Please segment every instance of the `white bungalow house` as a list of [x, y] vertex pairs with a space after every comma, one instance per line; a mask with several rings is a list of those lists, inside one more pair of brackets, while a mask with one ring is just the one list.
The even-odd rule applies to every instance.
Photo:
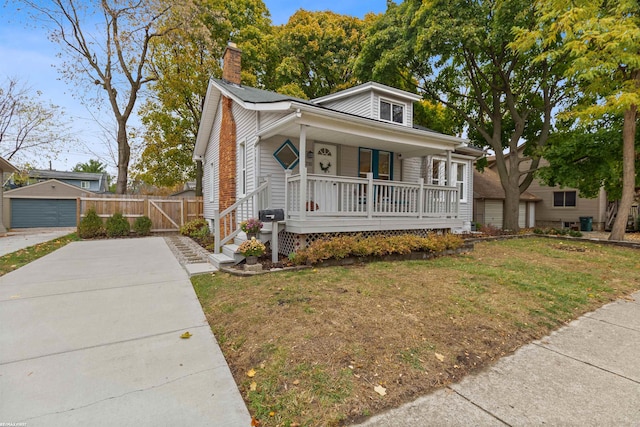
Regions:
[[[265, 209], [283, 209], [283, 220], [266, 226], [261, 236], [285, 255], [329, 233], [399, 233], [409, 231], [424, 234], [433, 230], [461, 230], [470, 228], [473, 202], [472, 163], [483, 152], [467, 146], [464, 139], [413, 126], [413, 103], [420, 99], [419, 95], [371, 82], [310, 101], [240, 85], [240, 51], [231, 43], [224, 53], [223, 79], [210, 79], [193, 157], [203, 162], [204, 171], [203, 184], [204, 213], [216, 237], [216, 247], [231, 255], [244, 235], [239, 229], [239, 223]], [[213, 263], [231, 261], [220, 254]]]

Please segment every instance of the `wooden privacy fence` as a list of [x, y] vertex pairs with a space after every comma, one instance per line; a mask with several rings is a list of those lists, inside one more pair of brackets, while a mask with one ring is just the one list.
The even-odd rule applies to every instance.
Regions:
[[94, 209], [100, 218], [108, 218], [118, 211], [133, 225], [137, 217], [147, 216], [152, 220], [152, 232], [177, 231], [182, 225], [191, 220], [203, 217], [203, 197], [187, 198], [128, 195], [92, 195], [88, 197], [80, 197], [77, 201], [77, 213], [78, 222], [83, 218], [88, 210]]

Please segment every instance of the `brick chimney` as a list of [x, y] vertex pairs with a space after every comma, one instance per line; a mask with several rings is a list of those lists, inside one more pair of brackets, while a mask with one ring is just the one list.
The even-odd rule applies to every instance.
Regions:
[[[222, 211], [234, 204], [236, 200], [236, 160], [237, 144], [236, 125], [233, 113], [233, 100], [223, 95], [221, 100], [222, 108], [222, 118], [219, 139], [219, 190], [218, 194], [219, 210]], [[223, 80], [232, 84], [240, 85], [241, 81], [241, 51], [235, 44], [230, 42], [226, 48], [223, 55]], [[223, 224], [219, 224], [221, 235], [224, 239], [230, 230], [224, 228]], [[233, 223], [236, 218], [232, 218]]]
[[222, 79], [232, 84], [241, 85], [241, 51], [234, 42], [229, 42], [223, 54], [223, 72]]

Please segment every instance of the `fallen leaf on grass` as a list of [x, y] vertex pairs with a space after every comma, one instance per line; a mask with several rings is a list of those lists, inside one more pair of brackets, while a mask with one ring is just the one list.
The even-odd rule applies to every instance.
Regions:
[[380, 385], [374, 387], [374, 391], [380, 395], [383, 396], [387, 395], [386, 394], [386, 388], [385, 388]]
[[273, 411], [272, 410], [269, 414], [270, 417], [274, 417], [275, 416], [275, 412]]
[[300, 383], [301, 382], [297, 379], [293, 381], [293, 385], [299, 385]]
[[301, 427], [301, 424], [297, 422], [292, 422], [290, 425], [290, 427]]
[[257, 383], [255, 381], [250, 384], [250, 391], [256, 391], [257, 387]]
[[256, 371], [253, 369], [252, 369], [248, 371], [247, 374], [248, 377], [252, 378], [256, 375]]
[[444, 356], [438, 353], [435, 353], [435, 357], [441, 362], [445, 361], [444, 360]]
[[251, 427], [260, 427], [261, 425], [261, 424], [260, 420], [257, 419], [253, 417], [252, 416]]
[[187, 331], [188, 332], [186, 332], [181, 335], [180, 336], [181, 339], [189, 339], [192, 335], [191, 333]]

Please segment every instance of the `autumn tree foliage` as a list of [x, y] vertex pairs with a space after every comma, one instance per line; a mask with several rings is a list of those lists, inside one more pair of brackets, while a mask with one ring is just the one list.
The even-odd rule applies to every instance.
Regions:
[[[45, 24], [52, 40], [60, 46], [63, 62], [59, 69], [64, 78], [74, 85], [83, 88], [82, 97], [97, 107], [106, 101], [117, 124], [118, 170], [116, 193], [121, 194], [126, 192], [131, 149], [129, 142], [128, 126], [129, 120], [135, 109], [142, 88], [158, 77], [149, 69], [150, 44], [154, 39], [163, 37], [189, 18], [189, 3], [158, 0], [101, 0], [97, 2], [84, 2], [77, 0], [49, 0], [41, 1], [23, 0], [31, 9], [35, 17]], [[179, 19], [168, 24], [163, 18], [171, 12], [177, 15], [177, 10], [185, 11]]]
[[570, 115], [585, 123], [597, 123], [607, 116], [622, 116], [622, 148], [621, 152], [622, 168], [622, 189], [618, 213], [610, 236], [611, 240], [623, 240], [626, 228], [627, 216], [633, 202], [636, 182], [635, 159], [637, 155], [635, 139], [637, 132], [638, 106], [640, 102], [640, 10], [636, 0], [579, 0], [568, 3], [560, 0], [539, 0], [535, 2], [537, 26], [531, 28], [518, 28], [518, 49], [524, 50], [536, 45], [549, 50], [543, 55], [538, 55], [535, 59], [536, 65], [559, 57], [568, 58], [569, 67], [565, 71], [565, 76], [578, 81], [582, 99], [570, 111]]
[[515, 40], [514, 27], [533, 29], [537, 24], [534, 7], [530, 1], [516, 0], [507, 2], [446, 0], [407, 0], [398, 5], [390, 2], [386, 14], [369, 28], [362, 52], [355, 67], [361, 80], [373, 80], [386, 82], [398, 87], [413, 85], [427, 99], [441, 104], [454, 111], [457, 117], [464, 120], [469, 136], [475, 144], [492, 149], [496, 155], [496, 167], [505, 193], [504, 214], [504, 228], [518, 231], [518, 210], [520, 194], [528, 188], [539, 165], [541, 152], [551, 134], [554, 112], [572, 93], [572, 85], [567, 83], [565, 75], [566, 62], [562, 55], [538, 62], [532, 60], [554, 46], [530, 45], [527, 49], [519, 50], [509, 46]]
[[197, 184], [196, 193], [201, 193], [202, 164], [193, 164], [192, 156], [201, 116], [202, 103], [211, 77], [222, 77], [220, 59], [229, 40], [233, 40], [243, 50], [243, 67], [242, 78], [245, 83], [254, 86], [258, 85], [268, 59], [269, 50], [265, 45], [270, 42], [271, 22], [268, 11], [261, 0], [209, 0], [197, 4], [193, 19], [189, 24], [177, 29], [166, 37], [156, 39], [151, 43], [152, 55], [150, 66], [157, 78], [150, 86], [150, 95], [139, 112], [145, 129], [144, 136], [145, 147], [138, 162], [134, 166], [134, 176], [146, 183], [167, 188], [194, 178]]

